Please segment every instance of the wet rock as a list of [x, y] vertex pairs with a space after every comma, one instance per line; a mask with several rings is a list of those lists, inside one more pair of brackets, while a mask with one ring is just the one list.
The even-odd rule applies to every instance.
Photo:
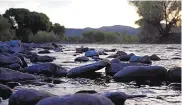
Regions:
[[113, 54], [111, 55], [110, 55], [106, 58], [115, 58], [119, 57], [119, 54]]
[[93, 94], [98, 93], [94, 90], [82, 90], [78, 91], [74, 94], [81, 93], [86, 93]]
[[98, 55], [109, 55], [103, 51], [97, 51]]
[[101, 95], [92, 94], [88, 94], [78, 93], [80, 94], [68, 95], [61, 97], [49, 97], [41, 100], [35, 105], [60, 105], [61, 102], [61, 105], [114, 105], [109, 99]]
[[123, 55], [116, 57], [121, 61], [129, 61], [131, 57], [131, 56], [135, 55], [132, 53], [128, 55]]
[[171, 82], [180, 82], [181, 84], [181, 67], [176, 67], [169, 69], [167, 72], [167, 80]]
[[85, 62], [89, 61], [89, 58], [88, 58], [84, 56], [80, 57], [75, 58], [75, 61], [81, 62]]
[[18, 71], [16, 71], [6, 68], [0, 68], [0, 82], [4, 82], [19, 81], [34, 80], [37, 78], [39, 77], [30, 74], [22, 73]]
[[76, 48], [76, 53], [81, 53], [86, 52], [90, 49], [88, 47], [84, 48], [83, 47], [79, 48]]
[[45, 54], [52, 53], [50, 51], [46, 49], [46, 50], [39, 51], [38, 54]]
[[165, 80], [165, 76], [167, 72], [167, 71], [164, 67], [158, 66], [128, 66], [130, 67], [126, 67], [121, 70], [114, 75], [114, 80], [117, 81], [126, 82], [135, 81], [139, 83], [141, 82], [141, 83], [146, 81], [148, 80], [152, 83], [156, 83], [161, 82]]
[[68, 72], [67, 76], [70, 77], [84, 77], [86, 75], [90, 75], [94, 73], [95, 73], [95, 71], [99, 70], [105, 67], [111, 63], [107, 60], [102, 60], [91, 64], [84, 65], [79, 67], [74, 68], [69, 71]]
[[181, 83], [170, 83], [168, 86], [168, 87], [173, 89], [176, 90], [181, 90]]
[[90, 58], [94, 60], [95, 61], [97, 61], [104, 60], [98, 56], [94, 56]]
[[13, 88], [17, 86], [21, 86], [22, 85], [18, 82], [9, 82], [5, 84], [7, 85], [7, 86], [13, 89]]
[[21, 41], [19, 40], [12, 40], [8, 42], [9, 45], [13, 47], [20, 47], [21, 45]]
[[19, 53], [15, 53], [12, 55], [14, 55], [21, 59], [22, 63], [22, 67], [25, 68], [23, 67], [27, 67], [27, 64], [23, 56]]
[[0, 67], [5, 67], [12, 64], [16, 64], [16, 63], [21, 65], [22, 67], [23, 64], [21, 60], [21, 59], [16, 56], [12, 55], [6, 56], [1, 54], [0, 57]]
[[53, 84], [59, 84], [64, 82], [64, 81], [57, 79], [53, 79], [52, 83], [53, 81]]
[[1, 54], [3, 52], [9, 53], [13, 53], [11, 50], [12, 47], [6, 43], [2, 42], [0, 44], [0, 50]]
[[99, 54], [94, 50], [90, 50], [86, 52], [85, 51], [85, 56], [88, 57], [99, 56]]
[[47, 92], [39, 91], [32, 89], [23, 89], [16, 91], [9, 99], [9, 105], [34, 105], [39, 101], [42, 99], [53, 96], [55, 95], [51, 95], [53, 94]]
[[116, 105], [126, 105], [124, 104], [126, 100], [126, 99], [140, 97], [146, 97], [146, 95], [130, 95], [126, 94], [123, 92], [107, 92], [103, 94], [105, 95], [104, 96], [108, 98]]
[[56, 52], [63, 52], [63, 50], [59, 47], [57, 47], [53, 50]]
[[59, 47], [61, 47], [56, 44], [56, 43], [52, 43], [52, 44], [55, 48]]
[[141, 56], [143, 57], [132, 55], [129, 61], [132, 62], [138, 62], [142, 63], [151, 64], [152, 63], [149, 56], [145, 55], [147, 56]]
[[29, 60], [34, 63], [39, 62], [51, 62], [55, 59], [53, 57], [47, 56], [40, 56], [36, 55], [38, 56], [34, 56]]
[[4, 85], [0, 84], [0, 97], [4, 100], [8, 99], [12, 94], [13, 92], [10, 88]]
[[154, 54], [150, 56], [151, 61], [152, 60], [156, 60], [154, 61], [162, 60], [156, 55]]
[[179, 59], [180, 61], [181, 57], [174, 57], [170, 59], [177, 59], [175, 60]]
[[45, 63], [43, 64], [38, 64], [23, 68], [23, 71], [26, 72], [34, 74], [35, 73], [39, 74], [43, 74], [47, 76], [52, 76], [53, 75], [59, 77], [66, 76], [67, 70], [65, 68], [57, 66], [56, 64], [50, 63]]
[[127, 53], [123, 51], [117, 51], [116, 55], [117, 53], [119, 56], [123, 55], [127, 55]]
[[11, 64], [7, 66], [6, 67], [10, 69], [16, 70], [20, 70], [21, 68], [20, 64], [16, 63], [12, 64]]
[[106, 73], [106, 75], [113, 75], [120, 71], [121, 70], [125, 67], [132, 66], [148, 66], [150, 65], [139, 63], [121, 63], [119, 59], [115, 58], [117, 59], [113, 59], [111, 62], [111, 65], [106, 67], [105, 71]]
[[43, 43], [45, 44], [40, 44], [40, 45], [36, 47], [41, 48], [49, 50], [53, 50], [54, 48], [54, 46], [50, 43]]
[[104, 49], [105, 52], [115, 52], [117, 50], [115, 49], [110, 49], [112, 50]]

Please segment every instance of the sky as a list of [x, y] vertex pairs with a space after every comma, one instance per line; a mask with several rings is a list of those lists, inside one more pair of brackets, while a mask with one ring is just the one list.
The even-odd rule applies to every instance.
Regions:
[[2, 14], [9, 8], [25, 8], [30, 10], [31, 11], [41, 12], [46, 14], [50, 19], [50, 21], [54, 23], [58, 23], [65, 26], [67, 28], [82, 28], [89, 27], [96, 28], [104, 26], [120, 25], [124, 25], [133, 27], [137, 28], [138, 26], [134, 22], [140, 18], [136, 12], [136, 8], [129, 4], [127, 0], [0, 0], [0, 14]]

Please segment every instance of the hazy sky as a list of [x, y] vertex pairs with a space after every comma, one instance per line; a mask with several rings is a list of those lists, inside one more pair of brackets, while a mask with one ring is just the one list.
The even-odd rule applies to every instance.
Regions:
[[81, 28], [90, 27], [95, 28], [103, 26], [120, 25], [125, 25], [135, 27], [137, 26], [133, 23], [137, 20], [138, 20], [138, 16], [134, 7], [130, 5], [129, 4], [127, 0], [0, 0], [0, 14], [4, 13], [6, 9], [11, 8], [26, 8], [30, 10], [31, 11], [44, 12], [42, 13], [48, 14], [47, 15], [53, 23], [57, 22], [64, 26], [68, 28]]

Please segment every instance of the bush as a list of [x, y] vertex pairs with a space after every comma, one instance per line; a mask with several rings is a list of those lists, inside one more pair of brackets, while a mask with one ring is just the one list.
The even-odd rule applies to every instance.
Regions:
[[60, 38], [57, 36], [52, 32], [39, 31], [34, 35], [30, 35], [29, 38], [29, 42], [41, 43], [48, 42], [55, 42], [60, 41]]

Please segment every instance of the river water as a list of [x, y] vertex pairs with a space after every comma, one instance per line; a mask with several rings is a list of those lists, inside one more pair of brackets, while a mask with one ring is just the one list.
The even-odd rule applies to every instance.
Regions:
[[[176, 105], [180, 105], [181, 101], [181, 91], [179, 90], [174, 89], [164, 84], [165, 85], [159, 86], [152, 86], [144, 85], [140, 87], [135, 86], [134, 83], [129, 83], [127, 84], [119, 82], [116, 82], [111, 79], [112, 80], [107, 80], [103, 78], [91, 79], [81, 78], [77, 78], [73, 79], [67, 78], [63, 77], [65, 78], [59, 78], [64, 82], [60, 84], [56, 84], [55, 86], [51, 87], [48, 85], [37, 86], [31, 85], [26, 85], [17, 87], [14, 89], [27, 88], [34, 88], [34, 89], [47, 91], [57, 95], [73, 94], [77, 91], [82, 90], [95, 90], [101, 93], [103, 92], [114, 91], [119, 91], [124, 92], [128, 94], [144, 94], [148, 96], [144, 98], [141, 98], [127, 99], [125, 103], [127, 105]], [[83, 44], [84, 47], [95, 48], [96, 50], [109, 49], [115, 49], [129, 53], [133, 53], [136, 55], [150, 55], [155, 54], [159, 56], [159, 57], [164, 60], [156, 61], [152, 61], [152, 65], [156, 65], [163, 66], [168, 69], [176, 66], [180, 66], [181, 68], [181, 60], [179, 59], [171, 59], [175, 57], [177, 58], [181, 58], [181, 45], [179, 44], [168, 44], [164, 45], [154, 44], [147, 45], [135, 44], [112, 44], [114, 45], [107, 44], [101, 45], [97, 44]], [[64, 49], [63, 48], [63, 52], [53, 52], [49, 54], [41, 54], [43, 55], [47, 55], [51, 56], [56, 57], [56, 60], [52, 63], [55, 63], [59, 65], [61, 65], [69, 70], [74, 67], [75, 67], [95, 62], [92, 60], [86, 63], [75, 63], [73, 62], [76, 57], [81, 56], [84, 54], [73, 56], [75, 53], [75, 48], [83, 46], [80, 44], [71, 44], [69, 45], [63, 45]], [[115, 52], [108, 52], [108, 55], [99, 56], [102, 58], [105, 58], [111, 54], [117, 53]], [[8, 105], [8, 100], [4, 100], [0, 105]], [[40, 51], [39, 50], [39, 49], [35, 49], [34, 52]], [[104, 74], [104, 69], [103, 69], [99, 72], [103, 72], [103, 76]], [[29, 61], [29, 65], [33, 65], [30, 63]]]

